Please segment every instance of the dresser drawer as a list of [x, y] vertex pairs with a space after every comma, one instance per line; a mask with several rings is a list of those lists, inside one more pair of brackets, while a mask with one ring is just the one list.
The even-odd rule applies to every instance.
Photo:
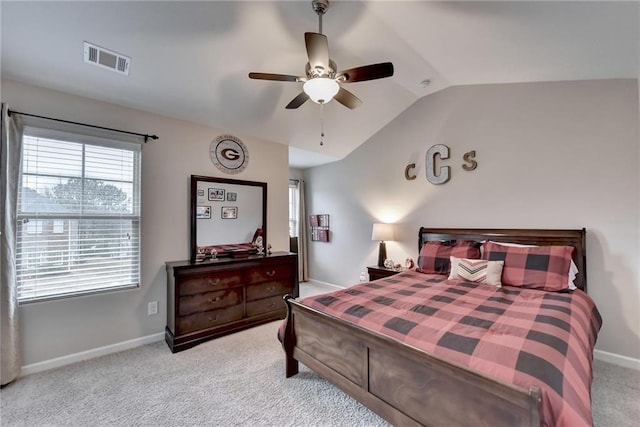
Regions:
[[181, 296], [179, 300], [179, 315], [183, 316], [195, 313], [218, 309], [240, 304], [242, 300], [242, 288], [232, 288], [234, 289], [229, 289], [198, 294]]
[[198, 294], [208, 292], [208, 291], [219, 290], [241, 285], [242, 283], [242, 270], [228, 270], [206, 275], [182, 275], [177, 278], [178, 284], [177, 284], [180, 296]]
[[291, 278], [294, 273], [293, 263], [288, 264], [275, 264], [257, 267], [248, 271], [248, 284], [252, 284], [269, 281]]
[[243, 315], [243, 308], [241, 304], [218, 310], [207, 311], [185, 316], [180, 316], [178, 323], [178, 333], [185, 334], [223, 324], [242, 319]]
[[253, 285], [251, 285], [246, 287], [246, 297], [247, 301], [251, 301], [276, 296], [281, 296], [288, 293], [292, 293], [293, 289], [290, 281], [272, 281]]
[[276, 311], [285, 310], [286, 306], [281, 295], [263, 299], [249, 302], [247, 302], [246, 307], [246, 312], [247, 317], [255, 316], [260, 314], [273, 312]]

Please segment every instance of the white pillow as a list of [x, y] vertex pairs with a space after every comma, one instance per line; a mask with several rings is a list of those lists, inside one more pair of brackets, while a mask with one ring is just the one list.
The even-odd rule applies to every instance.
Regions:
[[[575, 263], [572, 258], [571, 262], [570, 269], [568, 273], [568, 289], [573, 290], [577, 289], [574, 283], [574, 281], [579, 271]], [[499, 245], [510, 247], [534, 247], [537, 245], [531, 245], [512, 243], [505, 242], [489, 241], [494, 244]], [[484, 251], [484, 246], [481, 246], [481, 257]]]
[[450, 261], [451, 267], [449, 279], [460, 279], [478, 283], [482, 283], [498, 287], [502, 287], [501, 278], [504, 261], [493, 261], [473, 259], [458, 258], [454, 256], [450, 256]]

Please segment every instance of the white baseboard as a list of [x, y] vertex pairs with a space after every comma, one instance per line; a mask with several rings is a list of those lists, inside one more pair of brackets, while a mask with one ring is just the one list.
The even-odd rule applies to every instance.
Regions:
[[[21, 375], [28, 375], [86, 360], [126, 350], [140, 346], [164, 340], [164, 332], [143, 337], [93, 349], [36, 363], [28, 365], [22, 367]], [[637, 359], [596, 349], [594, 352], [594, 358], [603, 361], [624, 367], [640, 371], [640, 359]], [[308, 279], [311, 281], [340, 289], [345, 289], [344, 287], [312, 279]]]
[[640, 371], [640, 359], [637, 359], [604, 351], [595, 349], [594, 352], [594, 358], [603, 361], [624, 367], [629, 368]]
[[126, 341], [81, 352], [68, 355], [23, 366], [22, 368], [21, 375], [28, 375], [86, 360], [118, 352], [159, 341], [164, 339], [164, 332], [146, 336]]
[[[309, 278], [308, 281], [311, 282], [317, 283], [319, 284], [328, 286], [333, 287], [337, 289], [346, 289], [346, 287], [333, 284], [321, 281], [311, 278]], [[302, 283], [304, 283], [303, 281]]]

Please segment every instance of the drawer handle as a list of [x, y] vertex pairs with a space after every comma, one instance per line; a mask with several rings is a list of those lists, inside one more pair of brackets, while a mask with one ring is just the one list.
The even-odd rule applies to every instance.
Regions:
[[209, 316], [208, 320], [210, 321], [214, 321], [217, 320], [217, 315], [211, 315], [213, 316]]
[[266, 273], [268, 275], [266, 276], [273, 277], [275, 275], [276, 271], [274, 270], [271, 271]]
[[220, 283], [220, 279], [218, 278], [214, 279], [209, 279], [208, 282], [209, 285], [212, 286], [216, 285]]
[[213, 304], [218, 302], [222, 299], [219, 296], [214, 298], [209, 299], [209, 303]]
[[268, 308], [270, 308], [274, 307], [275, 303], [274, 302], [270, 302], [268, 306]]
[[268, 292], [272, 292], [276, 290], [276, 286], [272, 286], [268, 288], [267, 289]]

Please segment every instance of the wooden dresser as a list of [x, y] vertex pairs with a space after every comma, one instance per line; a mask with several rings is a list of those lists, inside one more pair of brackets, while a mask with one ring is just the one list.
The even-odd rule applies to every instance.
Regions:
[[388, 277], [400, 273], [406, 269], [395, 270], [397, 269], [389, 269], [384, 267], [376, 266], [369, 266], [367, 268], [370, 282], [379, 279]]
[[286, 315], [286, 306], [282, 298], [285, 293], [297, 297], [299, 293], [297, 255], [292, 253], [283, 252], [265, 256], [254, 255], [244, 258], [223, 258], [196, 263], [188, 261], [175, 261], [166, 263], [167, 273], [167, 324], [165, 332], [165, 340], [173, 352], [180, 351], [214, 338], [278, 319], [283, 319]]

